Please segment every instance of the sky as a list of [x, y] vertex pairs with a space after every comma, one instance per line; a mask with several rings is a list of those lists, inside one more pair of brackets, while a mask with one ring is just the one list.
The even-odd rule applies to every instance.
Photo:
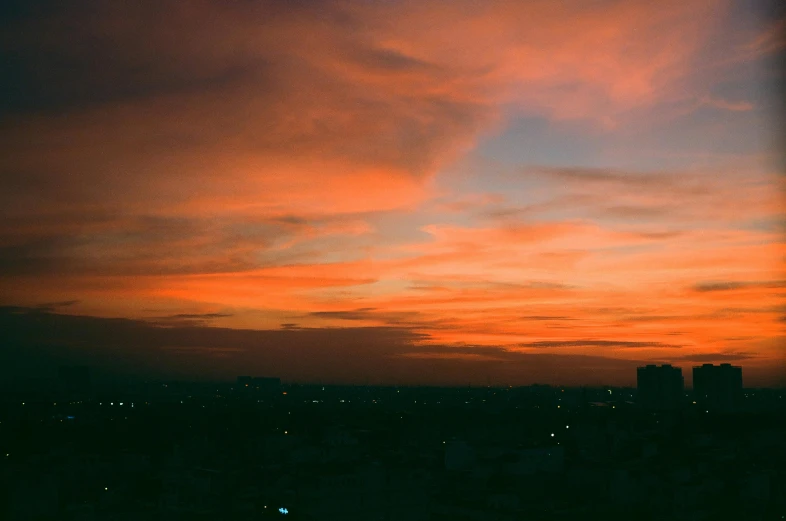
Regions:
[[778, 1], [666, 0], [647, 2], [607, 0], [455, 1], [162, 1], [150, 2], [8, 2], [2, 9], [0, 52], [0, 322], [7, 333], [1, 356], [6, 375], [34, 373], [49, 365], [77, 361], [123, 373], [186, 378], [226, 378], [251, 373], [297, 381], [446, 384], [633, 384], [637, 364], [670, 363], [683, 367], [688, 381], [693, 364], [730, 362], [744, 366], [745, 385], [780, 385], [786, 373], [786, 310], [783, 99], [786, 11]]

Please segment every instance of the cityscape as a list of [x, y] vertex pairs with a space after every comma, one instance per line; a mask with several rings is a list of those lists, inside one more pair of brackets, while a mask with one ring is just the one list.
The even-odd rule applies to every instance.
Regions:
[[786, 511], [785, 390], [744, 388], [739, 366], [706, 364], [692, 368], [694, 389], [684, 389], [680, 368], [668, 365], [639, 367], [637, 388], [532, 385], [523, 387], [459, 387], [349, 386], [285, 383], [275, 377], [240, 376], [233, 382], [142, 382], [122, 388], [95, 388], [88, 366], [63, 366], [54, 392], [5, 392], [0, 413], [0, 438], [3, 520], [190, 519], [407, 520], [634, 519], [779, 519]]

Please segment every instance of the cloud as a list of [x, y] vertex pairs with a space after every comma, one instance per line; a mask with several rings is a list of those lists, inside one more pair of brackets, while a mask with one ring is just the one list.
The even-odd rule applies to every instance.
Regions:
[[607, 223], [632, 222], [639, 226], [643, 223], [670, 227], [669, 233], [676, 234], [695, 228], [710, 228], [722, 221], [732, 227], [749, 226], [752, 221], [780, 220], [781, 209], [779, 199], [772, 194], [783, 188], [783, 180], [772, 171], [762, 172], [751, 159], [733, 164], [708, 168], [692, 168], [685, 171], [676, 170], [645, 171], [604, 168], [563, 168], [525, 167], [520, 173], [556, 189], [559, 196], [528, 209], [525, 215], [551, 213], [588, 215]]
[[185, 347], [181, 346], [165, 346], [161, 347], [161, 351], [170, 351], [178, 354], [203, 356], [221, 358], [228, 358], [235, 354], [242, 353], [246, 350], [242, 348], [226, 347], [211, 347], [189, 346]]
[[559, 316], [532, 315], [527, 315], [529, 316], [524, 316], [518, 317], [522, 320], [529, 321], [558, 321], [573, 320], [577, 320], [577, 317]]
[[50, 312], [57, 311], [63, 308], [67, 308], [79, 303], [81, 301], [73, 299], [75, 300], [68, 300], [56, 302], [52, 302], [44, 303], [35, 306], [35, 309], [46, 312]]
[[672, 189], [680, 183], [681, 179], [678, 173], [662, 172], [649, 173], [631, 172], [598, 168], [577, 168], [540, 168], [534, 172], [563, 182], [578, 183], [584, 185], [588, 183], [599, 184], [610, 184], [634, 186], [640, 188]]
[[280, 324], [279, 328], [283, 330], [288, 330], [301, 329], [301, 328], [298, 324], [294, 323], [283, 323], [281, 324]]
[[695, 291], [703, 292], [732, 291], [750, 289], [776, 289], [786, 287], [786, 281], [779, 281], [729, 281], [707, 282], [699, 283], [694, 286]]
[[209, 313], [195, 314], [184, 313], [180, 314], [177, 314], [159, 318], [166, 319], [206, 319], [219, 318], [230, 317], [234, 315], [227, 313]]
[[755, 106], [751, 103], [746, 101], [740, 101], [734, 102], [714, 97], [706, 96], [700, 98], [700, 104], [734, 112], [747, 111], [753, 110]]
[[[649, 219], [661, 217], [669, 212], [669, 207], [663, 206], [653, 207], [626, 205], [628, 206], [612, 206], [604, 209], [603, 212], [611, 217], [619, 217], [628, 219], [632, 218]], [[676, 231], [672, 233], [676, 235]]]
[[219, 319], [233, 317], [234, 313], [221, 313], [214, 312], [210, 313], [181, 313], [164, 316], [154, 317], [147, 320], [152, 323], [164, 327], [187, 326], [205, 325], [214, 320]]
[[370, 318], [375, 310], [375, 308], [358, 308], [358, 309], [346, 311], [319, 311], [310, 313], [311, 316], [321, 318], [333, 318], [345, 320], [364, 320]]
[[742, 48], [745, 53], [749, 56], [760, 56], [779, 52], [786, 47], [786, 37], [784, 37], [784, 31], [786, 28], [786, 18], [781, 16], [780, 19], [771, 20], [753, 39], [745, 44]]
[[749, 360], [757, 357], [753, 354], [747, 353], [700, 353], [698, 354], [686, 355], [672, 358], [674, 359], [672, 360], [707, 363], [712, 362], [735, 361]]
[[[559, 119], [622, 120], [630, 109], [655, 105], [688, 74], [709, 33], [691, 21], [713, 12], [704, 2], [669, 2], [669, 6], [628, 6], [617, 3], [574, 9], [539, 1], [526, 6], [494, 1], [483, 9], [460, 2], [453, 4], [403, 2], [399, 4], [329, 3], [322, 5], [226, 4], [204, 1], [185, 10], [173, 1], [154, 9], [133, 3], [110, 7], [93, 1], [71, 11], [50, 9], [12, 24], [0, 52], [17, 57], [4, 98], [7, 117], [3, 133], [8, 160], [2, 176], [15, 187], [8, 207], [26, 213], [43, 202], [62, 211], [69, 207], [114, 207], [131, 212], [146, 208], [160, 212], [232, 209], [247, 212], [276, 210], [361, 211], [397, 208], [418, 203], [427, 195], [423, 181], [474, 143], [477, 136], [499, 120], [501, 106], [511, 104]], [[451, 20], [435, 31], [433, 19]]]
[[[145, 335], [179, 335], [214, 322], [238, 330], [285, 331], [257, 334], [297, 345], [321, 336], [337, 346], [352, 329], [371, 346], [375, 335], [415, 335], [408, 344], [511, 346], [539, 342], [563, 342], [561, 350], [619, 356], [617, 347], [671, 347], [668, 331], [680, 330], [680, 342], [713, 352], [730, 336], [752, 337], [741, 347], [772, 361], [778, 352], [771, 342], [783, 326], [772, 313], [716, 315], [719, 309], [773, 305], [782, 254], [782, 184], [759, 144], [764, 99], [752, 97], [751, 59], [777, 49], [776, 32], [735, 23], [729, 2], [665, 0], [656, 4], [610, 1], [557, 5], [553, 1], [513, 2], [222, 2], [201, 0], [186, 7], [176, 2], [110, 4], [88, 0], [68, 9], [43, 5], [2, 23], [0, 104], [0, 303], [27, 310], [45, 302], [79, 301], [67, 307], [68, 314], [132, 318], [146, 323], [128, 330]], [[406, 349], [407, 357], [508, 357], [500, 352], [427, 352]], [[538, 125], [537, 136], [518, 134], [521, 122]], [[697, 111], [697, 100], [724, 110]], [[498, 139], [513, 144], [498, 151], [492, 146]], [[603, 306], [635, 312], [601, 312]], [[595, 344], [570, 345], [587, 338]]]
[[572, 347], [590, 347], [613, 348], [679, 348], [683, 346], [672, 344], [666, 344], [659, 342], [633, 341], [605, 340], [582, 339], [580, 340], [548, 340], [531, 342], [520, 344], [521, 347], [534, 348], [549, 348]]
[[[499, 347], [419, 345], [425, 336], [408, 328], [372, 327], [335, 328], [304, 328], [277, 330], [239, 330], [202, 326], [162, 328], [143, 321], [53, 314], [0, 307], [0, 324], [5, 332], [0, 353], [0, 372], [15, 379], [56, 373], [57, 364], [66, 363], [88, 363], [96, 373], [151, 378], [175, 378], [179, 377], [233, 379], [237, 374], [260, 373], [275, 375], [285, 380], [360, 383], [370, 378], [377, 383], [485, 383], [488, 378], [516, 383], [555, 378], [565, 383], [582, 381], [593, 367], [600, 371], [591, 378], [630, 379], [636, 362], [610, 359], [599, 356], [535, 355], [510, 352]], [[514, 371], [499, 360], [520, 362]]]

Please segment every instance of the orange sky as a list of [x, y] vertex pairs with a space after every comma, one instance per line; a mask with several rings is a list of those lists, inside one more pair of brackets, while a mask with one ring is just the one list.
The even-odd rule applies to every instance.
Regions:
[[[146, 5], [85, 3], [70, 9], [33, 10], [6, 21], [0, 46], [13, 74], [0, 119], [0, 305], [43, 309], [56, 314], [131, 319], [156, 326], [328, 332], [338, 329], [396, 330], [396, 370], [374, 369], [378, 380], [405, 378], [408, 370], [430, 379], [418, 360], [438, 358], [462, 365], [455, 378], [471, 378], [477, 359], [526, 360], [512, 369], [483, 370], [483, 379], [579, 381], [581, 374], [564, 377], [560, 370], [584, 355], [609, 362], [605, 379], [628, 384], [634, 376], [616, 361], [672, 363], [683, 366], [731, 361], [745, 366], [746, 382], [771, 385], [784, 374], [784, 188], [780, 99], [774, 94], [783, 82], [784, 18], [767, 3], [710, 1], [440, 2], [427, 1], [282, 3], [158, 2]], [[362, 380], [371, 369], [359, 362], [354, 371], [298, 369], [300, 343], [287, 354], [291, 377]], [[246, 363], [269, 355], [245, 344]]]

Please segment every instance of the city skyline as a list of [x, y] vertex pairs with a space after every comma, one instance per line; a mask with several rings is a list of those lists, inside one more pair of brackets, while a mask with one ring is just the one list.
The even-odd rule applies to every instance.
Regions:
[[511, 2], [217, 2], [106, 5], [88, 0], [66, 7], [53, 2], [11, 2], [2, 12], [4, 73], [0, 113], [0, 378], [9, 380], [56, 372], [62, 364], [88, 365], [103, 373], [148, 378], [232, 379], [241, 374], [267, 374], [289, 381], [349, 383], [635, 385], [636, 367], [659, 363], [688, 369], [706, 363], [744, 366], [746, 387], [781, 386], [786, 375], [785, 337], [783, 100], [786, 14], [782, 3], [762, 0]]

